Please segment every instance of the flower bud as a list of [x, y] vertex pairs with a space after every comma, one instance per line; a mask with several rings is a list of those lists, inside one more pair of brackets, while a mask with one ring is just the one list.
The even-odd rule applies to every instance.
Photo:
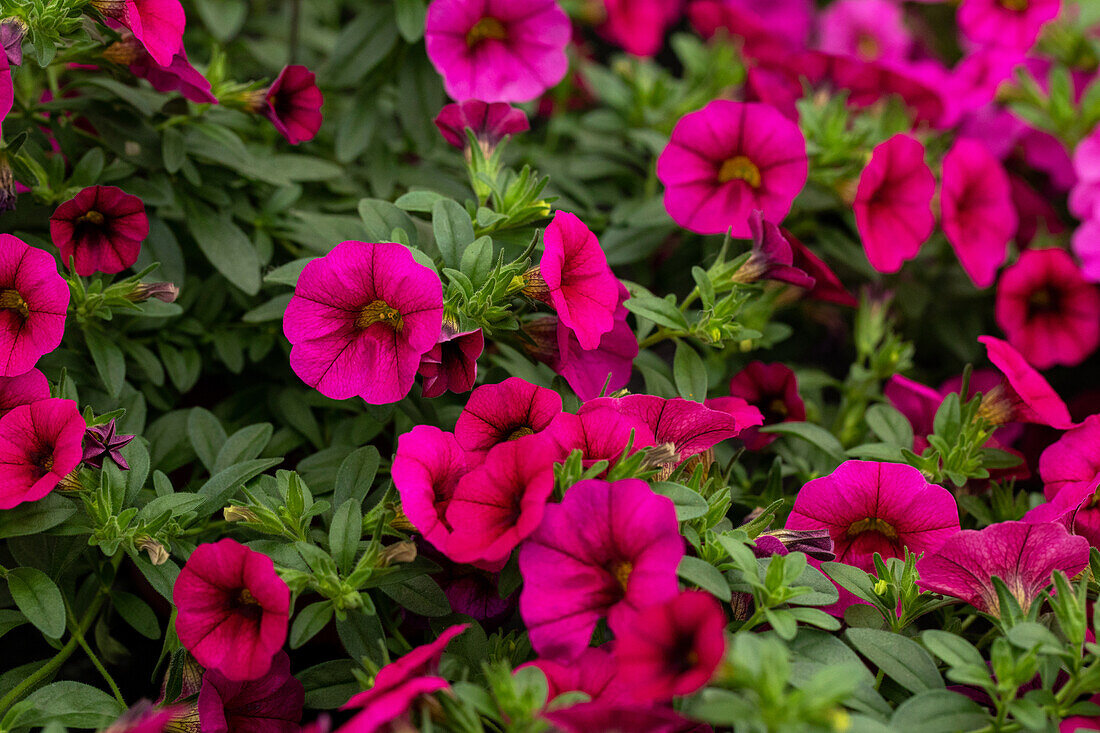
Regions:
[[398, 563], [405, 563], [412, 562], [417, 556], [417, 551], [415, 543], [408, 541], [403, 541], [388, 546], [383, 549], [379, 561], [379, 566], [384, 567]]
[[180, 292], [178, 286], [169, 282], [158, 282], [154, 283], [138, 283], [131, 292], [126, 295], [127, 299], [133, 302], [143, 302], [151, 298], [155, 298], [166, 303], [171, 303], [176, 300]]
[[146, 552], [150, 561], [155, 567], [164, 564], [169, 558], [169, 554], [164, 545], [149, 536], [138, 537], [135, 543], [136, 547], [140, 550]]

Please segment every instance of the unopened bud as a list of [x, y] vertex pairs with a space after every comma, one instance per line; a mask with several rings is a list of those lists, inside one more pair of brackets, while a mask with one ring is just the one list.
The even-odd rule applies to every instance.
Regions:
[[412, 532], [417, 530], [407, 518], [399, 504], [394, 506], [395, 514], [394, 518], [390, 520], [389, 525], [392, 528], [401, 531]]
[[536, 266], [527, 270], [523, 275], [524, 285], [522, 289], [523, 294], [533, 299], [545, 302], [549, 302], [549, 287], [542, 276], [539, 268]]
[[233, 505], [224, 508], [223, 515], [225, 521], [232, 523], [236, 522], [257, 523], [260, 521], [258, 516], [251, 510], [246, 507]]
[[139, 550], [146, 552], [151, 563], [155, 566], [161, 565], [168, 561], [170, 555], [164, 545], [149, 536], [145, 536], [140, 538], [136, 541], [136, 545]]
[[79, 491], [85, 488], [79, 478], [79, 469], [74, 469], [74, 470], [61, 479], [61, 480], [57, 485], [57, 489], [63, 491]]
[[133, 302], [143, 302], [151, 298], [154, 298], [166, 303], [171, 303], [176, 300], [180, 292], [178, 286], [169, 282], [158, 282], [154, 283], [138, 283], [131, 292], [126, 295], [127, 299]]
[[417, 556], [417, 551], [415, 543], [408, 541], [403, 541], [385, 547], [382, 551], [379, 560], [379, 566], [384, 567], [399, 563], [408, 563], [413, 561]]

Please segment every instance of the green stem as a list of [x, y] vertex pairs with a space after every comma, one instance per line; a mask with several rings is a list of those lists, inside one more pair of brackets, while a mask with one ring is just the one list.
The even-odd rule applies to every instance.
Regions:
[[126, 703], [117, 685], [110, 674], [86, 641], [80, 628], [80, 624], [70, 610], [67, 608], [70, 622], [70, 629], [73, 638], [85, 652], [93, 664], [110, 687], [113, 695], [123, 707], [127, 707]]

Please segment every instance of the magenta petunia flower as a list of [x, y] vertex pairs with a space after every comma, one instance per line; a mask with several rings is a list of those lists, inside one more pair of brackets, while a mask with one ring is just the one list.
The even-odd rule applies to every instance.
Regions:
[[517, 377], [511, 377], [498, 384], [481, 385], [472, 392], [463, 411], [456, 422], [454, 436], [459, 446], [468, 452], [484, 452], [498, 444], [540, 432], [546, 429], [562, 411], [562, 401], [560, 396], [552, 390], [531, 384]]
[[175, 720], [188, 716], [188, 709], [183, 706], [155, 707], [149, 700], [145, 699], [135, 704], [103, 731], [103, 733], [162, 733]]
[[874, 148], [869, 163], [861, 174], [853, 206], [857, 225], [868, 260], [877, 271], [886, 273], [897, 272], [903, 262], [913, 258], [936, 225], [930, 206], [935, 192], [935, 179], [924, 159], [924, 148], [919, 141], [909, 135], [897, 134]]
[[997, 46], [1023, 51], [1030, 49], [1036, 41], [1043, 26], [1057, 16], [1061, 5], [1060, 0], [961, 0], [957, 20], [960, 31], [968, 39], [978, 44]]
[[466, 129], [471, 129], [487, 155], [506, 137], [529, 130], [528, 119], [524, 111], [505, 103], [488, 103], [475, 99], [445, 105], [435, 119], [435, 124], [446, 141], [451, 145], [463, 151], [468, 144]]
[[997, 426], [1010, 422], [1028, 422], [1046, 425], [1062, 430], [1076, 427], [1065, 404], [1049, 384], [1026, 360], [1022, 355], [1006, 342], [991, 336], [980, 336], [977, 340], [986, 347], [989, 358], [1004, 376], [1004, 380], [1000, 386], [983, 395], [980, 414]]
[[725, 635], [726, 617], [720, 605], [710, 593], [703, 591], [688, 591], [662, 603], [643, 608], [637, 614], [620, 616], [612, 626], [616, 639], [614, 654], [619, 673], [633, 689], [638, 699], [660, 701], [695, 692], [709, 681], [725, 653]]
[[808, 0], [783, 0], [773, 3], [764, 3], [757, 0], [691, 0], [687, 10], [688, 17], [692, 24], [704, 38], [711, 38], [720, 29], [743, 38], [748, 51], [757, 37], [766, 34], [775, 36], [794, 51], [803, 47], [807, 41], [815, 22], [814, 4]]
[[582, 464], [588, 467], [601, 460], [607, 460], [613, 466], [630, 444], [633, 452], [656, 444], [651, 428], [641, 419], [633, 415], [625, 414], [606, 406], [599, 406], [577, 414], [564, 413], [554, 420], [547, 431], [547, 435], [559, 446], [565, 457], [578, 448], [582, 453]]
[[0, 419], [14, 408], [50, 398], [50, 386], [45, 376], [38, 369], [32, 369], [16, 377], [0, 377]]
[[418, 697], [446, 688], [448, 684], [446, 680], [436, 676], [440, 660], [446, 647], [452, 639], [465, 631], [467, 624], [448, 627], [430, 644], [418, 647], [379, 670], [372, 687], [351, 697], [340, 709], [344, 710], [362, 708], [342, 729], [348, 733], [372, 733], [389, 729], [388, 724], [406, 714], [412, 704]]
[[652, 433], [656, 444], [671, 443], [682, 460], [706, 451], [721, 441], [735, 437], [747, 428], [762, 425], [763, 417], [759, 410], [745, 403], [731, 411], [712, 409], [700, 403], [679, 398], [667, 399], [655, 396], [638, 394], [619, 398], [600, 398], [585, 402], [577, 413], [581, 415], [594, 410], [610, 408], [621, 414], [633, 417], [646, 424]]
[[131, 34], [124, 33], [122, 40], [111, 45], [104, 53], [104, 57], [111, 61], [128, 67], [131, 73], [150, 82], [155, 90], [166, 93], [178, 90], [184, 98], [196, 103], [218, 104], [218, 99], [212, 95], [210, 82], [192, 66], [182, 45], [178, 49], [171, 58], [171, 63], [165, 66], [158, 63]]
[[[782, 363], [767, 364], [760, 361], [752, 361], [730, 380], [730, 396], [746, 402], [759, 410], [763, 417], [763, 426], [789, 421], [799, 422], [805, 420], [805, 406], [798, 392], [797, 380], [792, 370]], [[749, 427], [739, 435], [749, 450], [760, 450], [775, 440], [777, 436], [760, 432], [754, 427]], [[742, 409], [739, 403], [727, 403], [724, 398], [707, 399], [707, 405], [721, 410]]]
[[655, 55], [662, 47], [666, 30], [680, 15], [682, 8], [682, 0], [602, 0], [606, 18], [598, 29], [601, 35], [630, 53], [638, 56], [647, 57]]
[[176, 630], [180, 642], [204, 668], [215, 670], [232, 681], [255, 680], [269, 673], [274, 657], [284, 644], [287, 634], [290, 593], [286, 584], [276, 573], [271, 558], [262, 553], [254, 551], [232, 539], [226, 538], [214, 543], [201, 544], [188, 559], [174, 584], [173, 599], [177, 609]]
[[792, 249], [793, 257], [793, 266], [801, 270], [814, 279], [814, 285], [807, 291], [807, 296], [814, 299], [854, 308], [858, 306], [858, 302], [827, 264], [798, 239], [785, 229], [781, 230]]
[[1067, 490], [1075, 494], [1087, 495], [1095, 490], [1100, 482], [1100, 415], [1091, 415], [1084, 420], [1080, 426], [1067, 430], [1059, 439], [1044, 450], [1039, 458], [1039, 472], [1044, 484], [1044, 493], [1048, 501]]
[[621, 616], [677, 596], [678, 588], [676, 569], [684, 552], [672, 501], [653, 493], [647, 484], [634, 478], [612, 483], [596, 480], [581, 481], [570, 488], [560, 504], [547, 506], [542, 525], [519, 549], [519, 567], [525, 582], [520, 597], [520, 610], [533, 646], [540, 655], [575, 657], [587, 647], [598, 620], [607, 617], [617, 627]]
[[21, 503], [37, 501], [46, 496], [80, 463], [82, 452], [82, 440], [86, 425], [74, 401], [63, 399], [45, 399], [12, 408], [0, 421], [0, 509], [9, 509]]
[[174, 55], [181, 47], [187, 18], [179, 0], [92, 0], [91, 5], [105, 17], [127, 27], [160, 66], [170, 66]]
[[805, 141], [797, 125], [768, 105], [716, 99], [702, 109], [685, 115], [675, 126], [670, 141], [658, 159], [657, 174], [666, 188], [664, 202], [669, 215], [681, 226], [702, 234], [730, 233], [735, 238], [750, 238], [749, 214], [758, 208], [769, 221], [781, 221], [789, 211], [792, 203], [806, 182], [808, 171]]
[[92, 186], [82, 190], [73, 198], [61, 204], [50, 218], [50, 229], [52, 241], [61, 251], [62, 264], [67, 268], [74, 261], [76, 274], [87, 277], [96, 273], [115, 274], [133, 265], [139, 254], [142, 241], [149, 235], [149, 223], [142, 200], [113, 186]]
[[942, 80], [928, 75], [926, 69], [911, 63], [902, 64], [883, 61], [866, 61], [846, 55], [829, 53], [824, 51], [811, 51], [796, 57], [781, 59], [788, 68], [787, 77], [796, 93], [795, 98], [802, 97], [800, 78], [805, 77], [813, 85], [848, 90], [848, 104], [859, 109], [874, 105], [888, 95], [897, 95], [912, 111], [915, 123], [941, 124], [947, 107], [941, 87]]
[[304, 701], [304, 686], [290, 673], [290, 660], [285, 652], [280, 651], [274, 656], [269, 670], [258, 679], [242, 681], [231, 680], [216, 669], [208, 669], [203, 676], [201, 689], [198, 698], [199, 721], [203, 733], [299, 733]]
[[[601, 336], [612, 330], [619, 301], [619, 283], [607, 263], [606, 257], [595, 235], [576, 216], [559, 210], [544, 231], [544, 252], [539, 265], [537, 278], [532, 272], [528, 274], [532, 294], [547, 301], [557, 311], [559, 322], [572, 331], [583, 349], [592, 350], [599, 347]], [[544, 296], [541, 291], [544, 284], [546, 291]]]
[[446, 392], [462, 393], [471, 390], [476, 379], [476, 363], [484, 348], [484, 337], [481, 329], [465, 332], [454, 332], [444, 327], [438, 343], [421, 358], [418, 373], [424, 380], [422, 395], [427, 398], [439, 397]]
[[843, 463], [831, 474], [808, 482], [797, 495], [786, 525], [790, 530], [828, 528], [838, 560], [871, 572], [874, 568], [873, 555], [877, 552], [884, 558], [903, 557], [905, 547], [915, 554], [936, 550], [947, 538], [959, 531], [959, 517], [955, 499], [947, 489], [928, 483], [918, 469], [903, 464], [850, 460]]
[[636, 700], [633, 689], [617, 672], [612, 651], [615, 643], [610, 642], [597, 647], [587, 647], [575, 658], [568, 660], [553, 659], [541, 657], [527, 664], [537, 667], [545, 674], [549, 687], [548, 700], [552, 701], [561, 694], [578, 691], [587, 694], [593, 701], [630, 703]]
[[442, 552], [446, 552], [452, 529], [446, 520], [446, 513], [459, 481], [469, 469], [467, 453], [460, 447], [455, 435], [427, 425], [417, 425], [410, 431], [400, 436], [391, 471], [394, 484], [401, 498], [402, 507], [406, 517], [425, 539]]
[[443, 322], [442, 285], [434, 271], [416, 262], [408, 249], [400, 244], [347, 241], [304, 267], [284, 317], [284, 332], [293, 346], [289, 362], [297, 375], [328, 398], [345, 399], [358, 395], [372, 405], [400, 401], [411, 390], [421, 358], [436, 345]]
[[565, 50], [571, 36], [570, 19], [554, 0], [433, 0], [428, 8], [425, 26], [425, 40], [428, 57], [442, 77], [447, 93], [456, 100], [479, 99], [488, 102], [525, 102], [533, 100], [563, 79], [569, 67]]
[[942, 227], [966, 273], [977, 287], [984, 288], [992, 285], [998, 269], [1005, 260], [1008, 243], [1017, 229], [1018, 220], [1007, 175], [1001, 165], [979, 141], [959, 138], [944, 157], [941, 197]]
[[8, 234], [0, 234], [0, 376], [9, 377], [21, 375], [32, 369], [40, 357], [54, 350], [63, 338], [70, 293], [67, 283], [57, 272], [55, 260], [46, 252], [30, 247], [20, 239]]
[[1053, 523], [1036, 524], [1016, 521], [1008, 521], [991, 525], [979, 531], [962, 529], [949, 539], [937, 550], [918, 561], [919, 584], [923, 589], [958, 598], [980, 610], [999, 616], [999, 600], [991, 580], [993, 576], [1001, 578], [1023, 610], [1027, 610], [1041, 591], [1051, 584], [1051, 573], [1058, 569], [1073, 577], [1088, 565], [1089, 543], [1082, 537], [1070, 535], [1062, 525]]
[[902, 6], [890, 0], [839, 0], [827, 6], [820, 16], [819, 47], [825, 51], [857, 57], [866, 61], [880, 60], [901, 62], [906, 60], [913, 45], [913, 38], [905, 26]]
[[1076, 180], [1070, 192], [1068, 201], [1070, 212], [1080, 220], [1100, 219], [1100, 125], [1093, 132], [1078, 144], [1073, 153], [1072, 162]]
[[809, 290], [815, 286], [815, 279], [794, 265], [794, 251], [787, 232], [771, 222], [764, 220], [762, 211], [754, 210], [749, 217], [749, 224], [752, 240], [752, 247], [750, 256], [733, 276], [735, 281], [747, 283], [767, 279], [785, 283]]
[[921, 453], [927, 445], [926, 436], [932, 434], [935, 413], [943, 402], [944, 396], [937, 390], [895, 373], [884, 385], [883, 392], [889, 403], [903, 414], [911, 424], [914, 434], [914, 450]]
[[1093, 283], [1100, 282], [1100, 217], [1085, 222], [1077, 228], [1072, 236], [1071, 245], [1074, 253], [1081, 262], [1081, 270], [1086, 279]]
[[262, 106], [259, 110], [291, 145], [295, 145], [312, 140], [317, 133], [323, 121], [321, 110], [323, 103], [323, 96], [316, 84], [315, 74], [304, 66], [298, 65], [285, 66], [276, 79], [264, 93]]
[[483, 463], [459, 479], [446, 511], [446, 522], [454, 529], [446, 545], [446, 554], [456, 562], [479, 562], [489, 565], [502, 564], [520, 542], [536, 530], [542, 520], [545, 507], [555, 487], [554, 463], [564, 458], [555, 443], [544, 436], [527, 436], [520, 439], [500, 444], [490, 449]]
[[1095, 286], [1087, 282], [1068, 253], [1059, 249], [1031, 250], [1022, 252], [1017, 262], [1004, 271], [997, 285], [995, 314], [998, 326], [1006, 333], [1008, 342], [1036, 367], [1042, 370], [1056, 365], [1074, 366], [1082, 362], [1100, 345], [1100, 293]]

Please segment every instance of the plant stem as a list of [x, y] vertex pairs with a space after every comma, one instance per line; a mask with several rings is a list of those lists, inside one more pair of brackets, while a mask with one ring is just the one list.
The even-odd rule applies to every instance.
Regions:
[[126, 707], [126, 703], [117, 685], [98, 657], [87, 643], [84, 637], [77, 620], [69, 609], [70, 629], [73, 638], [85, 652], [93, 664], [110, 687], [113, 695], [123, 707]]

